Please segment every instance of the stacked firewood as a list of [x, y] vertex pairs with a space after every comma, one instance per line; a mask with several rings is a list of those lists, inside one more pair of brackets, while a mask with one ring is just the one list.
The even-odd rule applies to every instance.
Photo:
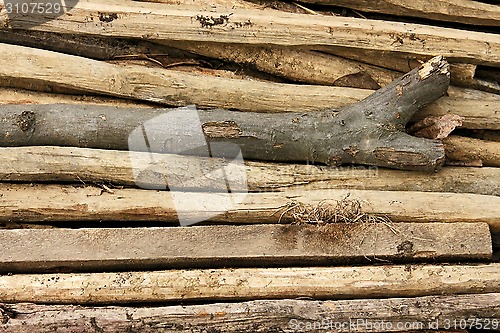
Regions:
[[285, 332], [318, 331], [398, 332], [402, 331], [500, 329], [500, 34], [500, 6], [497, 1], [433, 0], [394, 1], [304, 0], [297, 2], [254, 0], [206, 0], [106, 1], [66, 1], [62, 13], [55, 13], [56, 3], [28, 4], [5, 1], [0, 7], [0, 240], [0, 331], [5, 332], [155, 332]]

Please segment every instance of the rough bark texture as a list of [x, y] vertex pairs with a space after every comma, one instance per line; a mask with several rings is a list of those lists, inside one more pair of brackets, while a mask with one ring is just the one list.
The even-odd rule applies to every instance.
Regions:
[[[433, 175], [426, 172], [406, 171], [361, 166], [357, 167], [326, 167], [318, 165], [293, 164], [247, 161], [243, 164], [236, 164], [216, 158], [208, 158], [176, 155], [168, 156], [148, 153], [68, 147], [44, 146], [29, 146], [25, 147], [0, 147], [0, 181], [29, 182], [59, 182], [97, 184], [104, 183], [119, 186], [147, 186], [158, 189], [169, 187], [168, 175], [184, 175], [188, 172], [192, 176], [190, 181], [185, 179], [183, 184], [177, 184], [179, 188], [196, 188], [227, 189], [226, 184], [221, 184], [220, 179], [211, 179], [207, 174], [207, 170], [216, 170], [222, 168], [238, 170], [246, 176], [246, 182], [238, 182], [233, 178], [233, 184], [253, 192], [290, 190], [341, 189], [469, 193], [488, 195], [500, 195], [500, 168], [468, 168], [446, 167]], [[159, 163], [163, 160], [168, 163]]]
[[[446, 193], [437, 193], [343, 190], [296, 191], [257, 193], [248, 194], [241, 203], [235, 203], [221, 211], [214, 211], [206, 218], [213, 222], [223, 222], [239, 224], [264, 223], [275, 223], [279, 221], [288, 223], [294, 221], [289, 209], [298, 203], [315, 207], [323, 203], [334, 203], [346, 198], [361, 202], [361, 211], [365, 213], [386, 216], [394, 221], [411, 222], [487, 222], [493, 230], [500, 230], [500, 197], [492, 196]], [[9, 221], [30, 223], [66, 221], [70, 227], [72, 221], [159, 221], [177, 224], [178, 211], [193, 217], [201, 212], [177, 208], [170, 191], [159, 191], [128, 189], [112, 189], [113, 193], [94, 187], [75, 188], [71, 186], [43, 185], [32, 186], [17, 184], [1, 184], [2, 195], [0, 202], [0, 212], [3, 221]], [[201, 194], [194, 192], [192, 200], [200, 200]]]
[[319, 299], [369, 298], [384, 297], [409, 297], [446, 294], [483, 293], [496, 292], [500, 289], [499, 276], [500, 264], [452, 265], [390, 265], [329, 267], [250, 268], [197, 269], [156, 271], [140, 271], [109, 273], [64, 273], [5, 275], [0, 277], [0, 302], [28, 302], [60, 304], [110, 304], [193, 301], [207, 301], [291, 298], [308, 297]]
[[42, 229], [0, 230], [1, 251], [0, 256], [0, 272], [23, 272], [56, 271], [62, 268], [81, 271], [102, 271], [213, 267], [314, 265], [365, 262], [377, 259], [395, 262], [416, 262], [428, 260], [447, 261], [490, 259], [492, 254], [491, 238], [488, 225], [484, 223], [399, 223], [392, 227], [382, 223], [334, 223], [321, 225], [293, 225], [209, 226], [166, 228], [136, 228]]
[[360, 300], [321, 301], [303, 300], [273, 300], [252, 301], [241, 303], [219, 303], [204, 305], [157, 307], [114, 307], [94, 308], [74, 306], [53, 306], [26, 304], [0, 304], [0, 310], [4, 318], [0, 328], [6, 333], [55, 332], [67, 333], [84, 332], [201, 332], [254, 332], [258, 333], [310, 331], [319, 332], [399, 332], [431, 329], [435, 332], [444, 333], [435, 329], [460, 329], [460, 322], [465, 321], [467, 327], [498, 327], [500, 295], [495, 293], [480, 295], [428, 296], [430, 297]]
[[[223, 110], [209, 110], [199, 113], [203, 131], [209, 141], [235, 144], [241, 149], [244, 158], [279, 161], [305, 161], [330, 165], [339, 165], [347, 163], [374, 165], [399, 169], [432, 171], [440, 169], [444, 161], [444, 150], [440, 142], [412, 137], [401, 131], [417, 110], [440, 97], [446, 92], [449, 82], [448, 64], [440, 57], [436, 57], [355, 105], [343, 108], [338, 114], [327, 111], [310, 114], [263, 114], [258, 117], [244, 112], [234, 112]], [[128, 110], [93, 108], [81, 110], [74, 106], [9, 106], [0, 108], [2, 121], [0, 144], [4, 146], [35, 145], [53, 145], [116, 149], [127, 149], [130, 132], [146, 122], [160, 115], [166, 110], [145, 110], [140, 113]], [[164, 134], [160, 125], [149, 134], [151, 152], [176, 152], [175, 143], [162, 142], [166, 135], [177, 140], [186, 135], [184, 121], [179, 117], [169, 119], [169, 133]]]
[[[289, 111], [302, 112], [323, 110], [329, 108], [337, 108], [357, 102], [370, 95], [373, 91], [362, 89], [307, 85], [293, 85], [230, 79], [205, 75], [178, 72], [161, 68], [148, 68], [136, 65], [122, 66], [41, 50], [9, 45], [1, 45], [5, 55], [0, 59], [5, 61], [0, 67], [0, 85], [18, 87], [43, 91], [57, 91], [63, 88], [74, 91], [78, 89], [80, 93], [109, 95], [170, 105], [182, 106], [193, 104], [203, 108], [218, 107], [226, 109], [262, 112], [285, 112]], [[500, 97], [494, 94], [451, 87], [448, 91], [449, 97], [444, 97], [429, 105], [416, 114], [412, 121], [417, 121], [429, 114], [437, 116], [452, 112], [465, 118], [464, 127], [475, 129], [500, 129]], [[62, 98], [57, 95], [57, 103], [67, 103], [68, 97]], [[47, 97], [42, 95], [36, 104], [47, 103]], [[16, 99], [8, 94], [6, 102], [16, 103]], [[33, 100], [33, 96], [20, 97], [22, 102]], [[97, 79], [95, 72], [100, 73]]]
[[[182, 40], [196, 41], [259, 44], [318, 46], [344, 46], [362, 49], [387, 50], [431, 56], [438, 54], [458, 60], [467, 60], [466, 62], [489, 64], [496, 67], [500, 66], [500, 39], [497, 35], [470, 31], [465, 34], [459, 30], [396, 22], [390, 22], [375, 20], [361, 20], [353, 18], [284, 13], [275, 11], [270, 15], [263, 15], [262, 11], [240, 9], [229, 12], [225, 10], [203, 11], [159, 4], [123, 3], [105, 4], [89, 1], [80, 1], [69, 15], [64, 15], [40, 25], [40, 15], [11, 16], [8, 20], [4, 10], [0, 18], [0, 26], [25, 29], [31, 27], [35, 30], [60, 33], [98, 35], [112, 37], [134, 38], [159, 41], [179, 40], [181, 34]], [[117, 16], [112, 21], [100, 20], [100, 14]]]

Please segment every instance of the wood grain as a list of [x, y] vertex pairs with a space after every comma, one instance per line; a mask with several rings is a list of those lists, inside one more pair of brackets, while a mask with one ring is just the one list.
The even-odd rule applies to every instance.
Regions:
[[[214, 189], [222, 185], [206, 177], [206, 168], [228, 167], [232, 164], [214, 158], [210, 159], [176, 155], [169, 156], [172, 162], [167, 172], [155, 162], [161, 160], [160, 156], [147, 153], [67, 147], [45, 146], [29, 146], [25, 147], [0, 147], [0, 181], [29, 182], [64, 182], [82, 184], [110, 183], [116, 186], [135, 186], [148, 184], [158, 187], [168, 185], [167, 174], [185, 174], [187, 169], [193, 175], [196, 183], [186, 182], [185, 187], [210, 187]], [[337, 189], [342, 190], [350, 189], [363, 190], [441, 192], [482, 194], [500, 196], [500, 168], [477, 168], [445, 167], [436, 173], [395, 170], [372, 167], [328, 167], [316, 165], [272, 163], [268, 162], [245, 161], [244, 166], [238, 164], [236, 170], [243, 166], [246, 174], [246, 184], [240, 184], [251, 192], [297, 190]], [[156, 177], [138, 177], [140, 170], [151, 170]]]
[[34, 229], [0, 230], [0, 241], [2, 245], [0, 256], [0, 272], [35, 272], [65, 269], [81, 271], [99, 271], [215, 267], [295, 265], [321, 265], [335, 263], [351, 263], [371, 261], [376, 259], [396, 262], [478, 260], [491, 258], [492, 249], [490, 232], [487, 223], [398, 223], [391, 226], [386, 223], [336, 223], [320, 225], [294, 225], [200, 226], [169, 228], [142, 228]]
[[306, 297], [317, 299], [412, 297], [447, 294], [460, 294], [497, 292], [500, 288], [499, 279], [500, 264], [478, 265], [386, 265], [381, 265], [346, 267], [312, 267], [268, 268], [200, 269], [156, 271], [134, 271], [114, 273], [66, 273], [6, 275], [0, 276], [0, 302], [29, 302], [59, 304], [106, 304], [184, 302], [196, 300], [205, 301], [268, 299], [280, 299]]
[[[228, 12], [222, 8], [219, 12], [194, 10], [180, 6], [169, 6], [164, 4], [119, 2], [106, 4], [90, 1], [80, 1], [69, 15], [64, 15], [40, 25], [40, 17], [36, 15], [23, 15], [22, 20], [12, 15], [7, 21], [6, 12], [0, 16], [0, 26], [16, 28], [31, 27], [36, 30], [61, 33], [97, 35], [112, 37], [135, 38], [158, 41], [169, 41], [176, 40], [236, 43], [259, 44], [317, 46], [343, 46], [362, 49], [387, 50], [424, 55], [442, 55], [454, 60], [500, 66], [500, 39], [499, 35], [468, 31], [466, 35], [461, 30], [404, 23], [330, 16], [297, 14], [278, 12], [272, 12], [272, 17], [258, 10], [246, 9], [235, 9]], [[99, 19], [98, 12], [105, 14], [117, 14], [117, 18], [108, 23]], [[204, 24], [203, 18], [212, 17], [219, 18], [220, 24]]]

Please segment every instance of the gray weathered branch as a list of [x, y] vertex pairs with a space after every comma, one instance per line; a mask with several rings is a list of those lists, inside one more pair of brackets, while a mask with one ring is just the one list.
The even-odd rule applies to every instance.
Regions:
[[[403, 132], [405, 125], [419, 109], [442, 96], [447, 90], [449, 83], [449, 66], [442, 57], [436, 57], [356, 104], [346, 107], [335, 114], [330, 110], [314, 113], [261, 114], [257, 116], [251, 113], [222, 110], [199, 111], [199, 115], [205, 137], [211, 142], [232, 143], [238, 145], [246, 159], [281, 161], [306, 161], [331, 165], [339, 165], [348, 163], [374, 165], [399, 169], [432, 171], [440, 169], [444, 161], [444, 149], [441, 142], [413, 137]], [[1, 146], [46, 145], [74, 146], [111, 149], [129, 149], [129, 134], [149, 120], [167, 113], [167, 110], [140, 110], [111, 108], [50, 105], [29, 106], [0, 106], [1, 121], [0, 126], [0, 142]], [[166, 143], [162, 125], [148, 133], [151, 151], [175, 153], [177, 137], [193, 135], [185, 132], [184, 117], [168, 119], [168, 128], [173, 129], [168, 135], [176, 138], [172, 143]]]

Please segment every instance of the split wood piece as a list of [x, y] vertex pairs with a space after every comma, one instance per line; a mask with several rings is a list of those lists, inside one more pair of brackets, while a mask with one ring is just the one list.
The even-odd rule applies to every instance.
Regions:
[[[387, 51], [371, 50], [360, 52], [356, 49], [343, 47], [325, 47], [315, 48], [325, 53], [337, 56], [349, 60], [363, 63], [367, 66], [375, 66], [387, 69], [386, 75], [390, 75], [392, 71], [405, 72], [417, 67], [430, 58], [429, 56], [421, 56]], [[468, 63], [458, 63], [450, 63], [451, 83], [456, 86], [475, 89], [496, 94], [500, 93], [500, 84], [493, 78], [484, 74], [484, 70], [477, 70], [477, 65]]]
[[490, 231], [487, 223], [398, 223], [393, 226], [383, 223], [335, 223], [320, 225], [259, 225], [233, 226], [227, 225], [160, 228], [156, 227], [143, 228], [33, 229], [0, 230], [0, 241], [2, 248], [0, 255], [0, 272], [32, 272], [70, 270], [83, 271], [137, 270], [178, 268], [262, 266], [291, 265], [322, 265], [336, 263], [356, 263], [377, 260], [399, 262], [480, 260], [491, 260], [492, 248]]
[[[254, 115], [248, 113], [223, 110], [199, 111], [201, 129], [192, 129], [202, 131], [208, 141], [236, 144], [246, 159], [285, 161], [312, 161], [334, 166], [348, 163], [374, 165], [406, 170], [436, 171], [440, 169], [444, 161], [444, 149], [439, 141], [412, 137], [401, 130], [418, 110], [442, 96], [447, 90], [449, 83], [448, 63], [441, 57], [435, 57], [417, 69], [412, 71], [358, 103], [344, 108], [335, 114], [328, 110], [311, 114], [298, 113]], [[176, 142], [183, 136], [193, 136], [185, 133], [184, 116], [169, 117], [167, 132], [158, 125], [166, 110], [144, 110], [140, 113], [112, 108], [107, 110], [95, 107], [90, 110], [76, 110], [76, 106], [64, 106], [36, 106], [25, 107], [19, 106], [0, 107], [1, 115], [3, 119], [1, 131], [5, 135], [0, 140], [1, 146], [42, 145], [79, 146], [96, 148], [129, 149], [129, 134], [135, 129], [147, 126], [149, 142], [152, 152], [177, 152]], [[171, 144], [167, 142], [169, 136], [177, 138]]]
[[112, 304], [193, 301], [206, 301], [272, 299], [307, 297], [318, 299], [371, 298], [380, 297], [414, 297], [445, 294], [469, 294], [478, 293], [473, 297], [479, 297], [483, 294], [497, 292], [500, 287], [500, 264], [489, 264], [467, 265], [396, 265], [348, 267], [252, 268], [154, 271], [107, 273], [69, 273], [6, 275], [0, 276], [0, 302], [27, 302], [61, 304]]
[[500, 294], [496, 293], [486, 294], [438, 296], [409, 298], [372, 299], [325, 301], [303, 300], [258, 300], [239, 303], [220, 303], [197, 305], [176, 305], [156, 307], [126, 307], [122, 306], [86, 307], [66, 305], [0, 304], [0, 313], [4, 319], [0, 322], [0, 329], [6, 333], [50, 333], [56, 330], [61, 333], [78, 332], [163, 332], [218, 332], [222, 333], [237, 332], [269, 332], [273, 331], [286, 332], [311, 331], [318, 332], [350, 332], [354, 330], [361, 333], [376, 332], [397, 332], [427, 330], [438, 333], [452, 333], [441, 329], [449, 329], [451, 323], [466, 323], [468, 327], [498, 327]]
[[472, 138], [457, 136], [453, 135], [448, 137], [443, 140], [445, 143], [445, 149], [447, 158], [454, 162], [470, 162], [477, 161], [482, 165], [487, 166], [500, 167], [500, 142], [488, 141]]
[[300, 49], [275, 46], [270, 47], [239, 44], [227, 44], [215, 43], [183, 42], [175, 41], [166, 44], [200, 55], [232, 62], [253, 67], [261, 71], [286, 78], [292, 81], [323, 85], [329, 85], [367, 89], [377, 89], [390, 83], [399, 77], [401, 73], [328, 54]]
[[[359, 101], [369, 96], [373, 91], [350, 88], [280, 84], [219, 78], [206, 75], [189, 74], [160, 68], [153, 69], [142, 66], [120, 66], [52, 52], [5, 44], [1, 46], [5, 56], [0, 61], [10, 59], [4, 66], [0, 66], [0, 85], [40, 90], [58, 90], [58, 87], [69, 87], [73, 90], [78, 89], [84, 93], [108, 95], [166, 104], [184, 105], [195, 104], [202, 108], [215, 107], [262, 112], [282, 112], [286, 111], [303, 112], [323, 110], [329, 108], [339, 108]], [[451, 96], [441, 98], [419, 111], [411, 121], [417, 121], [428, 115], [440, 116], [449, 113], [457, 114], [465, 118], [463, 127], [474, 129], [500, 129], [500, 99], [498, 95], [472, 90], [451, 87], [447, 93]], [[5, 102], [33, 103], [33, 96], [14, 98], [8, 93]], [[52, 103], [42, 94], [39, 102], [37, 94], [34, 103]], [[67, 95], [63, 98], [57, 97], [57, 103], [68, 103]], [[96, 80], [95, 71], [100, 73], [100, 80]], [[13, 66], [13, 58], [17, 62]]]
[[167, 47], [143, 40], [127, 40], [115, 38], [109, 38], [94, 36], [71, 35], [28, 30], [0, 30], [0, 42], [2, 43], [19, 45], [70, 54], [98, 60], [110, 60], [116, 57], [135, 55], [158, 54], [172, 58], [176, 58], [186, 60], [198, 58], [194, 55], [173, 47]]
[[[269, 47], [240, 44], [204, 43], [183, 42], [176, 41], [163, 44], [182, 49], [203, 56], [237, 63], [255, 68], [261, 71], [285, 78], [293, 81], [311, 84], [329, 85], [367, 89], [377, 89], [388, 84], [400, 76], [400, 72], [406, 72], [418, 66], [422, 63], [415, 60], [401, 58], [405, 65], [397, 66], [397, 70], [388, 69], [385, 57], [379, 57], [377, 66], [369, 64], [363, 57], [364, 53], [359, 51], [354, 60], [323, 52], [318, 52], [295, 48], [275, 46]], [[450, 80], [453, 85], [481, 90], [492, 93], [500, 93], [500, 85], [494, 81], [474, 77], [477, 66], [473, 64], [453, 63], [450, 66]], [[401, 70], [410, 66], [409, 70]], [[430, 58], [420, 57], [427, 60]]]
[[[68, 35], [35, 31], [10, 31], [0, 30], [0, 42], [37, 48], [101, 60], [121, 59], [126, 64], [135, 59], [157, 62], [163, 66], [169, 65], [173, 63], [182, 64], [197, 64], [200, 58], [198, 55], [243, 64], [267, 73], [294, 81], [312, 84], [330, 85], [368, 89], [377, 89], [388, 84], [401, 75], [399, 72], [351, 60], [333, 55], [301, 49], [280, 46], [268, 47], [240, 44], [173, 42], [163, 42], [166, 46], [144, 41], [133, 41], [114, 38], [103, 38], [92, 36]], [[452, 84], [498, 93], [500, 89], [494, 80], [475, 78], [476, 65], [470, 64], [451, 64], [450, 71]], [[412, 61], [413, 66], [410, 70], [421, 65], [416, 61]], [[404, 68], [408, 67], [405, 60]]]
[[[369, 96], [373, 91], [362, 89], [317, 86], [291, 85], [216, 78], [210, 76], [184, 73], [162, 69], [153, 69], [140, 66], [119, 66], [61, 54], [16, 46], [3, 45], [2, 50], [18, 61], [18, 66], [14, 67], [7, 63], [0, 67], [0, 76], [6, 79], [0, 84], [42, 90], [57, 90], [60, 86], [83, 90], [85, 93], [100, 94], [178, 105], [196, 104], [201, 107], [216, 107], [249, 111], [270, 112], [287, 111], [304, 112], [344, 106], [361, 100]], [[464, 127], [475, 129], [500, 129], [500, 96], [473, 90], [451, 87], [448, 91], [449, 97], [443, 97], [419, 111], [412, 121], [417, 121], [428, 115], [440, 116], [450, 112], [465, 117]], [[115, 87], [108, 82], [116, 82], [118, 76], [124, 78]], [[100, 72], [99, 81], [94, 74], [95, 70]], [[57, 101], [66, 103], [67, 97]], [[32, 97], [25, 98], [31, 103]], [[155, 82], [155, 87], [147, 82]], [[7, 95], [8, 100], [13, 100], [11, 96]], [[67, 75], [74, 72], [75, 77]]]
[[[179, 214], [186, 218], [195, 218], [201, 215], [213, 223], [218, 222], [237, 224], [270, 223], [290, 223], [295, 221], [292, 215], [294, 207], [298, 204], [314, 207], [324, 204], [334, 204], [347, 198], [360, 201], [362, 213], [387, 217], [394, 221], [409, 222], [440, 222], [444, 223], [469, 222], [488, 223], [493, 231], [500, 231], [500, 197], [468, 194], [353, 190], [322, 190], [252, 193], [247, 195], [241, 203], [236, 203], [223, 211], [208, 208], [202, 213], [187, 207], [179, 207], [173, 199], [171, 192], [131, 189], [113, 189], [111, 193], [95, 187], [80, 187], [53, 185], [40, 185], [8, 184], [2, 183], [0, 187], [2, 195], [0, 199], [0, 220], [23, 223], [87, 221], [161, 221], [170, 224], [177, 224]], [[193, 200], [200, 200], [200, 193], [192, 193]], [[189, 201], [188, 194], [182, 192]]]
[[465, 0], [420, 0], [416, 1], [412, 0], [384, 0], [375, 2], [367, 0], [300, 0], [300, 2], [324, 5], [329, 5], [345, 7], [366, 12], [373, 12], [400, 16], [415, 17], [447, 22], [460, 23], [483, 26], [495, 26], [500, 27], [500, 8], [496, 5], [483, 3], [478, 1], [473, 2]]
[[208, 10], [217, 11], [222, 10], [247, 9], [251, 8], [256, 9], [266, 10], [268, 6], [259, 4], [255, 2], [243, 0], [139, 0], [140, 2], [159, 3], [169, 5], [182, 6], [182, 8], [187, 8], [192, 7], [197, 10]]
[[[185, 174], [188, 170], [192, 177], [192, 181], [186, 181], [178, 187], [191, 188], [206, 188], [227, 190], [226, 185], [207, 177], [207, 170], [226, 169], [233, 167], [242, 172], [242, 165], [214, 158], [209, 159], [177, 155], [169, 157], [168, 167], [158, 162], [165, 159], [164, 155], [136, 152], [67, 147], [27, 146], [29, 147], [0, 148], [0, 181], [29, 182], [57, 182], [122, 185], [135, 187], [139, 185], [150, 188], [168, 188], [168, 175]], [[435, 173], [395, 170], [372, 167], [324, 167], [316, 165], [292, 164], [283, 164], [264, 162], [245, 161], [246, 183], [236, 183], [236, 177], [233, 177], [233, 184], [252, 192], [273, 191], [281, 191], [289, 189], [309, 190], [322, 189], [342, 189], [468, 193], [500, 196], [500, 168], [466, 168], [446, 167]]]
[[158, 107], [158, 104], [148, 103], [140, 101], [109, 97], [105, 96], [89, 95], [72, 95], [49, 93], [13, 88], [6, 88], [0, 87], [0, 105], [11, 104], [73, 104], [96, 105], [123, 107], [149, 108]]
[[[44, 17], [36, 14], [22, 14], [22, 18], [2, 11], [0, 18], [0, 25], [6, 29], [11, 28], [70, 34], [95, 35], [110, 37], [133, 38], [155, 41], [170, 41], [182, 39], [186, 41], [240, 43], [263, 45], [267, 44], [290, 46], [344, 46], [369, 50], [388, 50], [406, 53], [431, 56], [441, 54], [455, 61], [469, 62], [500, 67], [500, 36], [493, 34], [460, 30], [396, 22], [316, 15], [296, 14], [273, 11], [268, 15], [259, 10], [245, 9], [217, 13], [161, 4], [127, 3], [104, 4], [91, 1], [80, 1], [69, 13], [47, 22]], [[114, 16], [112, 20], [101, 20], [102, 15]]]
[[477, 69], [477, 65], [461, 63], [450, 64], [451, 81], [454, 85], [467, 88], [475, 89], [496, 94], [500, 94], [500, 83], [493, 79], [482, 77], [482, 71]]
[[[216, 107], [249, 111], [271, 112], [282, 111], [294, 111], [301, 112], [339, 107], [354, 103], [370, 95], [371, 91], [333, 87], [295, 85], [243, 80], [234, 80], [203, 75], [186, 73], [160, 68], [148, 68], [136, 65], [123, 66], [42, 50], [12, 45], [2, 44], [1, 47], [4, 57], [0, 58], [0, 85], [7, 87], [15, 87], [43, 91], [57, 91], [60, 87], [69, 88], [85, 93], [105, 95], [140, 100], [176, 106], [192, 104], [202, 107]], [[99, 72], [99, 78], [94, 74]]]

